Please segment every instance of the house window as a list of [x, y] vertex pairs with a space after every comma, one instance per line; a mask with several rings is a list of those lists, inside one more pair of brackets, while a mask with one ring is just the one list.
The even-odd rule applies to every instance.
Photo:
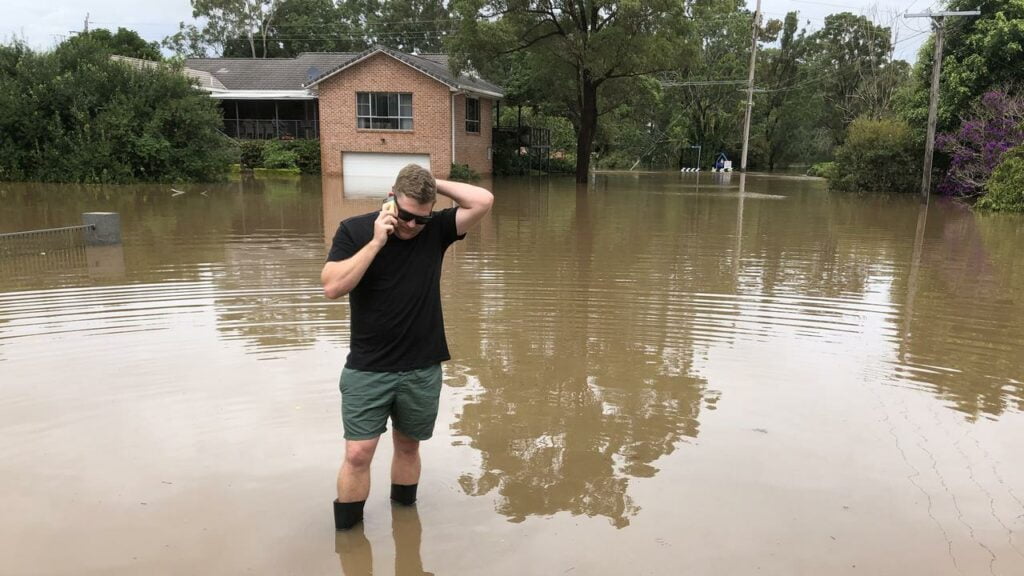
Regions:
[[412, 93], [371, 92], [357, 92], [357, 127], [361, 129], [406, 130], [413, 130], [412, 107]]
[[466, 98], [466, 132], [476, 133], [480, 133], [480, 101], [476, 98]]

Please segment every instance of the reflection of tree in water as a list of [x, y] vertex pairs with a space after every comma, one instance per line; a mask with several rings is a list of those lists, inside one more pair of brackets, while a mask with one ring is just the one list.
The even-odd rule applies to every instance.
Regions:
[[689, 376], [664, 377], [659, 371], [657, 359], [636, 351], [617, 351], [612, 362], [637, 361], [627, 370], [616, 370], [596, 352], [570, 358], [574, 350], [557, 350], [550, 357], [512, 351], [513, 364], [531, 366], [529, 370], [500, 371], [481, 374], [481, 381], [504, 382], [500, 389], [489, 388], [466, 405], [454, 432], [471, 438], [471, 445], [483, 454], [482, 472], [476, 477], [466, 473], [460, 481], [467, 492], [478, 496], [497, 488], [501, 496], [499, 512], [519, 521], [528, 515], [550, 515], [561, 511], [609, 518], [617, 526], [625, 526], [637, 511], [627, 494], [629, 477], [652, 477], [657, 469], [652, 465], [658, 458], [671, 453], [683, 437], [696, 437], [703, 381]]
[[1002, 216], [980, 216], [963, 207], [940, 203], [929, 207], [925, 228], [920, 235], [920, 263], [915, 285], [904, 288], [907, 302], [905, 324], [901, 335], [900, 360], [912, 370], [912, 378], [932, 388], [935, 394], [973, 419], [982, 414], [997, 416], [1008, 410], [1024, 411], [1024, 356], [1021, 352], [1024, 330], [1019, 318], [1024, 318], [1024, 266], [1019, 249], [1021, 238], [1019, 222]]
[[[696, 437], [705, 381], [691, 375], [693, 353], [687, 318], [673, 312], [665, 277], [657, 274], [637, 278], [630, 286], [616, 286], [614, 275], [626, 276], [637, 251], [645, 251], [645, 240], [628, 247], [611, 233], [598, 242], [593, 233], [588, 191], [550, 191], [540, 205], [516, 206], [505, 220], [501, 211], [495, 215], [496, 244], [549, 247], [532, 254], [517, 254], [491, 270], [473, 270], [478, 275], [506, 274], [507, 281], [479, 288], [470, 277], [452, 287], [465, 297], [484, 300], [484, 314], [460, 317], [456, 306], [445, 311], [459, 327], [454, 347], [478, 377], [483, 390], [468, 400], [452, 432], [466, 437], [483, 459], [480, 473], [465, 473], [459, 481], [467, 493], [480, 496], [497, 489], [499, 512], [518, 522], [531, 515], [549, 515], [561, 512], [607, 517], [615, 526], [624, 527], [639, 510], [627, 494], [629, 478], [654, 476], [656, 460], [673, 452], [682, 439]], [[627, 216], [641, 220], [659, 210], [653, 206]], [[523, 210], [539, 217], [522, 220]], [[479, 356], [465, 358], [474, 349]]]
[[248, 181], [237, 199], [229, 234], [224, 243], [223, 268], [211, 271], [217, 284], [218, 329], [224, 338], [242, 340], [263, 352], [311, 347], [329, 324], [336, 330], [341, 325], [342, 307], [325, 307], [316, 276], [324, 259], [321, 211], [323, 199], [316, 179], [283, 179], [264, 181]]
[[[268, 180], [251, 178], [220, 184], [175, 184], [144, 184], [129, 186], [97, 186], [34, 184], [0, 184], [0, 230], [25, 230], [80, 224], [82, 211], [113, 211], [121, 214], [124, 241], [120, 272], [114, 278], [95, 275], [82, 259], [67, 263], [52, 256], [19, 274], [17, 281], [26, 287], [86, 284], [158, 283], [177, 282], [199, 286], [180, 296], [202, 306], [213, 300], [221, 336], [241, 340], [261, 350], [310, 346], [323, 331], [338, 331], [345, 307], [326, 307], [317, 289], [317, 274], [324, 257], [321, 184], [319, 178], [290, 178]], [[42, 265], [63, 264], [59, 278]], [[0, 279], [0, 290], [9, 289], [12, 274]]]

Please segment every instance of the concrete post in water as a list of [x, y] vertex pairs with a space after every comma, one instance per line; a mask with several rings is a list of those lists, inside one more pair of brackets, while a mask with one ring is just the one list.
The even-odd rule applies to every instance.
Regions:
[[91, 212], [82, 214], [83, 224], [92, 227], [85, 230], [84, 237], [87, 245], [93, 246], [100, 245], [112, 245], [121, 244], [121, 226], [119, 213], [113, 212]]

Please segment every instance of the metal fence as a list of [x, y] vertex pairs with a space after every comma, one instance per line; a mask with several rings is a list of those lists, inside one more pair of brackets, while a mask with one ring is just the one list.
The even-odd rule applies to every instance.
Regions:
[[84, 233], [88, 230], [95, 230], [96, 226], [92, 224], [80, 225], [0, 234], [0, 258], [11, 258], [29, 256], [44, 256], [50, 253], [69, 250], [81, 247], [85, 245]]

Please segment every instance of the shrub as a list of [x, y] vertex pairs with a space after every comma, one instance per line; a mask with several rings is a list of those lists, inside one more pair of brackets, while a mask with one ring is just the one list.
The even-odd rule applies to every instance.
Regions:
[[478, 180], [481, 176], [466, 164], [460, 164], [452, 163], [450, 172], [449, 179], [456, 181], [469, 182]]
[[290, 150], [296, 154], [296, 164], [302, 173], [311, 174], [319, 174], [321, 171], [321, 149], [319, 140], [293, 140], [285, 143]]
[[266, 141], [263, 147], [263, 168], [280, 169], [297, 168], [298, 155], [290, 147], [287, 143], [278, 141]]
[[835, 178], [837, 166], [835, 162], [821, 162], [812, 165], [808, 169], [806, 173], [807, 176], [812, 176], [830, 179]]
[[551, 173], [574, 174], [576, 167], [576, 162], [574, 158], [572, 159], [564, 157], [562, 158], [551, 157], [548, 162], [548, 172]]
[[940, 134], [936, 139], [936, 148], [950, 155], [950, 167], [937, 188], [942, 193], [968, 198], [983, 194], [986, 188], [985, 184], [1006, 151], [1024, 143], [1024, 97], [1010, 95], [1001, 91], [988, 91], [974, 105], [970, 117], [964, 119], [957, 132]]
[[874, 120], [867, 118], [858, 118], [849, 125], [845, 143], [837, 149], [834, 176], [829, 179], [830, 188], [842, 191], [863, 192], [912, 192], [917, 190], [920, 180], [921, 151], [908, 124], [903, 121], [891, 119]]
[[978, 209], [997, 211], [1024, 212], [1024, 146], [1017, 146], [1004, 154], [1000, 163], [993, 172], [985, 187], [986, 193], [975, 205]]
[[241, 156], [240, 163], [243, 168], [250, 169], [261, 167], [263, 163], [264, 142], [257, 140], [243, 140], [240, 144]]
[[0, 177], [24, 180], [81, 182], [106, 182], [214, 180], [224, 178], [235, 151], [231, 141], [218, 131], [222, 121], [216, 102], [190, 82], [177, 64], [157, 64], [152, 68], [141, 69], [110, 59], [109, 47], [91, 37], [64, 43], [51, 52], [36, 53], [20, 42], [0, 47]]
[[275, 169], [296, 169], [302, 173], [313, 174], [319, 174], [321, 169], [320, 154], [320, 143], [315, 140], [242, 140], [241, 145], [241, 162], [242, 168], [251, 170], [260, 168]]

